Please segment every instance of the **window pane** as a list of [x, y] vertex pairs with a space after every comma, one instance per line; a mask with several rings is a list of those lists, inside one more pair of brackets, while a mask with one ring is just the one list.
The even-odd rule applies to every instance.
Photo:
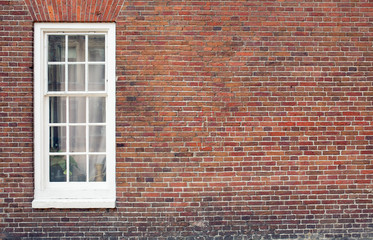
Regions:
[[105, 65], [100, 65], [97, 64], [93, 65], [89, 65], [89, 68], [88, 73], [89, 71], [88, 78], [88, 90], [93, 91], [104, 91], [105, 89]]
[[69, 36], [68, 39], [68, 61], [71, 62], [81, 62], [85, 61], [85, 36], [83, 35], [77, 36]]
[[69, 142], [70, 152], [85, 152], [86, 150], [86, 127], [84, 126], [70, 126], [70, 131]]
[[89, 100], [89, 122], [92, 123], [104, 123], [106, 120], [106, 114], [105, 97], [90, 97]]
[[85, 68], [84, 64], [73, 64], [75, 65], [69, 64], [68, 67], [68, 90], [71, 91], [84, 91], [85, 89]]
[[49, 100], [49, 122], [52, 123], [65, 123], [66, 121], [66, 98], [64, 97], [50, 97]]
[[56, 127], [55, 125], [54, 127], [50, 127], [50, 139], [49, 143], [50, 148], [49, 151], [52, 152], [66, 152], [66, 127], [60, 126]]
[[86, 121], [86, 98], [84, 97], [70, 97], [69, 100], [69, 122], [72, 123], [85, 123]]
[[89, 158], [89, 181], [98, 182], [106, 181], [106, 156], [104, 155], [90, 155]]
[[50, 35], [48, 38], [48, 61], [53, 62], [61, 62], [65, 61], [65, 36], [57, 35]]
[[49, 65], [48, 68], [48, 91], [64, 91], [65, 89], [65, 66], [63, 65]]
[[85, 182], [87, 177], [86, 170], [86, 156], [84, 155], [74, 155], [69, 157], [70, 166], [69, 164], [70, 172], [70, 181], [75, 182]]
[[65, 182], [66, 180], [66, 156], [50, 156], [50, 182]]
[[106, 137], [105, 139], [106, 133], [106, 128], [103, 126], [92, 126], [90, 127], [89, 128], [89, 151], [92, 152], [105, 152], [106, 150]]
[[91, 61], [105, 61], [105, 35], [95, 35], [93, 36], [89, 36], [88, 41], [88, 48], [89, 46], [88, 55], [89, 55], [88, 60]]

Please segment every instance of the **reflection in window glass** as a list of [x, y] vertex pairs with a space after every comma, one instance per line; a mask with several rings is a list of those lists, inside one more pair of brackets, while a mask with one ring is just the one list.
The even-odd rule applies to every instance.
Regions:
[[104, 155], [90, 155], [89, 158], [89, 181], [94, 182], [99, 182], [106, 181], [106, 156]]
[[82, 36], [78, 35], [73, 35], [68, 37], [68, 61], [71, 62], [84, 62], [85, 60], [85, 37], [83, 34]]
[[84, 97], [70, 97], [69, 100], [69, 122], [72, 123], [85, 123], [86, 121], [86, 98]]
[[62, 156], [59, 155], [55, 156], [50, 156], [50, 182], [65, 182], [66, 180], [66, 170], [67, 172], [66, 165], [66, 156]]
[[106, 117], [106, 109], [105, 102], [106, 104], [105, 97], [90, 97], [89, 100], [89, 122], [92, 123], [104, 123], [106, 120], [105, 115]]
[[69, 146], [70, 152], [85, 152], [86, 150], [86, 127], [84, 126], [70, 126], [69, 130]]
[[62, 126], [52, 126], [54, 127], [50, 127], [49, 132], [50, 130], [49, 136], [50, 134], [50, 141], [49, 139], [50, 147], [49, 145], [50, 150], [48, 151], [53, 152], [66, 152], [66, 127]]
[[101, 65], [96, 64], [94, 65], [89, 65], [89, 68], [88, 73], [89, 71], [88, 78], [88, 90], [93, 91], [104, 91], [105, 89], [105, 65], [101, 64]]
[[105, 152], [106, 150], [106, 137], [105, 139], [106, 133], [106, 128], [103, 126], [92, 126], [90, 127], [89, 128], [89, 151], [92, 152]]
[[49, 100], [49, 122], [52, 123], [65, 123], [66, 121], [66, 97], [50, 97]]
[[65, 89], [65, 66], [63, 65], [49, 65], [48, 68], [48, 91], [64, 91]]
[[85, 182], [87, 177], [86, 170], [86, 155], [71, 155], [69, 159], [70, 179], [70, 181], [75, 182]]
[[105, 35], [93, 35], [88, 37], [88, 61], [105, 61]]
[[85, 65], [83, 64], [69, 64], [68, 67], [68, 90], [71, 91], [84, 91], [85, 89]]
[[61, 62], [65, 61], [65, 36], [63, 35], [52, 35], [48, 36], [48, 61], [53, 62]]

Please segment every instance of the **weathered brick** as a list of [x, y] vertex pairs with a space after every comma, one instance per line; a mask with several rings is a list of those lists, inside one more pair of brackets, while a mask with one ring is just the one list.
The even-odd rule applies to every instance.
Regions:
[[[217, 1], [129, 1], [3, 0], [0, 5], [1, 20], [0, 47], [0, 169], [0, 239], [62, 238], [66, 239], [153, 238], [219, 239], [236, 237], [275, 239], [299, 238], [372, 239], [372, 190], [373, 120], [372, 91], [373, 72], [371, 16], [373, 5], [365, 1], [296, 1]], [[116, 93], [117, 209], [32, 210], [33, 184], [33, 22], [109, 22], [116, 21], [117, 84]]]

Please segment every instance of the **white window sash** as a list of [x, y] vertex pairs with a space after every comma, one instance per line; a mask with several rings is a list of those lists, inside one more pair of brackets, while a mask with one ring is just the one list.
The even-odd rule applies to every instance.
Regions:
[[[34, 145], [35, 179], [35, 189], [34, 200], [32, 204], [32, 208], [115, 208], [115, 188], [115, 23], [109, 23], [35, 23], [34, 54]], [[49, 117], [48, 100], [50, 96], [101, 96], [106, 97], [106, 153], [106, 182], [49, 182], [49, 165], [48, 161], [49, 147], [49, 137], [48, 132]], [[85, 35], [93, 32], [104, 32], [106, 35], [106, 62], [106, 91], [84, 92], [48, 92], [47, 75], [47, 49], [46, 38], [47, 34], [56, 34], [60, 33], [64, 34]], [[92, 64], [102, 64], [105, 62], [92, 62]]]

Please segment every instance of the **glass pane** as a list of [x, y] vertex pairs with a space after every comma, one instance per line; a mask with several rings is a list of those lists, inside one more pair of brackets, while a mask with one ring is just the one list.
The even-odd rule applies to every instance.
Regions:
[[90, 156], [89, 157], [89, 181], [98, 182], [106, 181], [106, 156], [104, 155], [92, 155]]
[[105, 126], [93, 126], [89, 127], [89, 151], [92, 152], [105, 152], [106, 150], [106, 130]]
[[70, 181], [75, 182], [85, 182], [87, 177], [86, 170], [86, 156], [84, 155], [72, 155], [74, 156], [70, 156], [69, 160], [70, 176]]
[[52, 152], [66, 152], [66, 127], [60, 126], [53, 126], [55, 127], [50, 127], [50, 147], [49, 151]]
[[52, 123], [65, 123], [66, 121], [66, 98], [64, 97], [50, 97], [49, 100], [49, 122]]
[[49, 65], [48, 68], [48, 91], [64, 91], [65, 89], [65, 66], [63, 65]]
[[94, 64], [96, 65], [89, 65], [89, 68], [88, 73], [89, 71], [88, 78], [88, 90], [93, 91], [104, 91], [105, 89], [105, 65], [100, 65]]
[[48, 38], [48, 61], [53, 62], [61, 62], [65, 61], [65, 36], [61, 35], [50, 35]]
[[70, 131], [69, 142], [70, 152], [85, 152], [86, 150], [86, 127], [84, 126], [70, 126]]
[[71, 62], [81, 62], [85, 61], [85, 36], [83, 35], [77, 35], [75, 36], [69, 36], [68, 39], [68, 61]]
[[84, 97], [70, 97], [69, 100], [69, 122], [72, 123], [85, 123], [86, 121], [86, 98]]
[[73, 64], [75, 65], [69, 64], [68, 67], [68, 90], [71, 91], [84, 91], [85, 89], [85, 69], [84, 64]]
[[105, 97], [90, 97], [89, 100], [89, 122], [92, 123], [104, 123], [106, 120], [106, 114]]
[[105, 61], [105, 35], [96, 35], [92, 36], [89, 36], [88, 41], [88, 48], [89, 46], [88, 55], [88, 60], [91, 61]]
[[62, 156], [58, 155], [60, 156], [50, 156], [50, 182], [65, 182], [66, 180], [66, 156]]

